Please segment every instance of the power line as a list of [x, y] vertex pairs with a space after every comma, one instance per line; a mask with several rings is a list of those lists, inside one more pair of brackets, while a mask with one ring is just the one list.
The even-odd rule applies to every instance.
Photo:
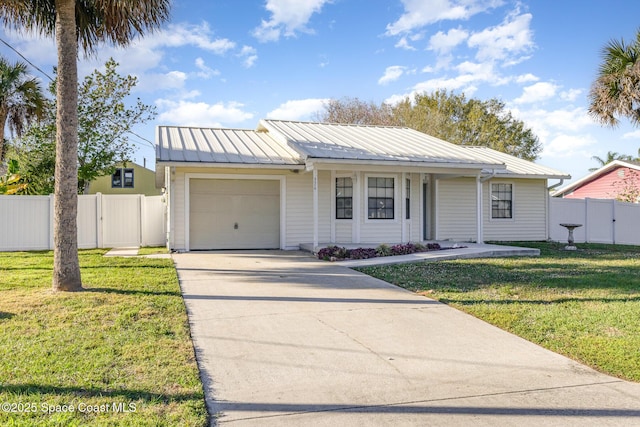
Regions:
[[[23, 59], [30, 65], [45, 76], [51, 81], [54, 82], [54, 79], [40, 68], [34, 64], [20, 52], [7, 42], [0, 37], [0, 41]], [[132, 131], [127, 132], [131, 134], [148, 143], [151, 147], [155, 149], [155, 144], [151, 141], [144, 137]], [[107, 120], [112, 121], [113, 124], [115, 124], [111, 119], [107, 118]]]
[[0, 41], [8, 47], [23, 59], [30, 65], [45, 76], [51, 81], [52, 81], [53, 83], [54, 79], [40, 68], [34, 64], [27, 58], [7, 42], [4, 39], [0, 38]]

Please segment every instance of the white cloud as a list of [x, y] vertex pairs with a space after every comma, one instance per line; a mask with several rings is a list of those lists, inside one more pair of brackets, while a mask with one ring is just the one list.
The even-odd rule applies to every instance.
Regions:
[[180, 47], [190, 45], [221, 55], [236, 47], [236, 43], [225, 38], [212, 38], [212, 33], [208, 23], [204, 22], [199, 25], [192, 25], [183, 23], [179, 24], [169, 24], [166, 29], [150, 35], [142, 39], [137, 43], [152, 47]]
[[267, 114], [267, 118], [271, 118], [283, 120], [292, 120], [313, 119], [312, 115], [323, 110], [325, 105], [330, 100], [327, 98], [320, 99], [316, 98], [310, 98], [312, 99], [295, 100], [291, 100], [284, 103], [274, 110], [273, 110]]
[[256, 49], [250, 46], [244, 45], [238, 55], [239, 57], [243, 58], [243, 66], [246, 68], [250, 68], [254, 66], [258, 58], [257, 51]]
[[525, 74], [517, 76], [515, 80], [518, 83], [525, 83], [536, 82], [540, 79], [538, 77], [530, 73]]
[[568, 91], [564, 91], [560, 93], [561, 100], [562, 99], [571, 102], [575, 101], [583, 92], [581, 89], [569, 89]]
[[390, 66], [386, 68], [383, 76], [378, 80], [378, 84], [385, 85], [389, 83], [398, 80], [404, 73], [407, 67], [397, 66]]
[[160, 89], [165, 90], [179, 90], [183, 88], [188, 77], [186, 73], [174, 70], [166, 73], [148, 73], [137, 76], [138, 80], [138, 83], [135, 88], [136, 92], [153, 92]]
[[195, 74], [199, 77], [206, 79], [210, 78], [212, 76], [217, 76], [221, 73], [217, 70], [212, 69], [205, 64], [204, 60], [200, 57], [198, 57], [195, 61], [195, 66], [200, 70]]
[[236, 102], [209, 104], [202, 102], [175, 101], [164, 99], [158, 99], [156, 104], [162, 112], [158, 117], [158, 121], [168, 124], [175, 124], [183, 126], [198, 126], [215, 127], [228, 126], [229, 123], [238, 123], [253, 118], [253, 114], [246, 112], [242, 110], [243, 104]]
[[480, 61], [506, 61], [510, 64], [516, 63], [521, 60], [523, 55], [531, 51], [534, 47], [530, 26], [532, 15], [527, 13], [519, 15], [511, 14], [501, 24], [473, 34], [469, 37], [468, 44], [470, 47], [479, 49], [475, 58]]
[[559, 86], [553, 84], [548, 82], [539, 82], [530, 86], [524, 87], [522, 95], [514, 100], [515, 103], [520, 104], [533, 103], [547, 100], [552, 98], [555, 96]]
[[589, 156], [590, 147], [596, 145], [597, 141], [589, 134], [580, 135], [558, 134], [549, 142], [544, 145], [542, 153], [543, 153], [543, 157], [560, 157], [565, 158], [579, 156]]
[[401, 37], [397, 43], [395, 45], [396, 48], [400, 48], [402, 49], [415, 51], [417, 49], [408, 43], [407, 37]]
[[640, 139], [640, 130], [635, 130], [635, 131], [624, 133], [622, 137], [624, 139]]
[[457, 29], [450, 29], [446, 34], [441, 31], [430, 37], [428, 49], [433, 50], [441, 54], [447, 53], [467, 39], [470, 34], [465, 30], [459, 28]]
[[259, 41], [264, 42], [277, 41], [283, 35], [287, 37], [295, 36], [296, 32], [305, 32], [310, 33], [313, 31], [305, 27], [313, 14], [319, 12], [326, 3], [330, 2], [330, 0], [266, 0], [265, 9], [271, 13], [271, 17], [268, 21], [262, 20], [261, 25], [253, 30], [253, 34]]
[[386, 34], [390, 36], [407, 33], [433, 23], [444, 20], [465, 20], [476, 14], [498, 6], [502, 4], [503, 0], [479, 0], [475, 1], [465, 0], [433, 0], [429, 1], [419, 0], [401, 0], [404, 7], [404, 14], [395, 22], [387, 25], [387, 29]]

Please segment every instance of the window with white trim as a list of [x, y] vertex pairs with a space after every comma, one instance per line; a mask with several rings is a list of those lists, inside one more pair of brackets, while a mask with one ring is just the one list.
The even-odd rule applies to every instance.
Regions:
[[513, 218], [513, 185], [508, 183], [491, 183], [491, 219], [509, 219]]
[[368, 177], [368, 193], [367, 197], [368, 201], [368, 219], [394, 219], [394, 201], [395, 179], [388, 177]]
[[340, 178], [336, 178], [335, 184], [336, 192], [335, 200], [336, 212], [336, 219], [353, 219], [353, 182], [351, 177], [342, 177]]

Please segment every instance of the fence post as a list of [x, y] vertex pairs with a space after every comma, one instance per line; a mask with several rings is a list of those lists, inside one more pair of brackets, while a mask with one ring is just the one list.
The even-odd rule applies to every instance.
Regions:
[[54, 246], [54, 195], [50, 193], [49, 198], [49, 203], [48, 201], [49, 207], [49, 250], [53, 250]]
[[613, 199], [611, 200], [612, 206], [612, 244], [616, 244], [617, 239], [616, 238], [616, 205], [617, 201]]
[[98, 192], [96, 194], [96, 232], [97, 248], [103, 248], [103, 223], [102, 216], [103, 218], [102, 205], [102, 193]]
[[144, 195], [140, 194], [138, 198], [138, 221], [139, 227], [138, 246], [143, 247], [141, 246], [146, 246], [145, 241], [146, 237], [144, 231], [145, 199]]

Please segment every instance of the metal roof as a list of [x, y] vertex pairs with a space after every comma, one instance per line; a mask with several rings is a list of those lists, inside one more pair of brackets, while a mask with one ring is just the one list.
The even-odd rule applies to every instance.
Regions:
[[156, 134], [157, 164], [206, 166], [212, 164], [235, 167], [282, 167], [301, 168], [314, 162], [381, 164], [404, 166], [464, 168], [495, 172], [497, 176], [543, 178], [570, 178], [568, 174], [484, 147], [459, 146], [409, 128], [397, 127], [353, 125], [271, 120], [261, 120], [256, 130], [167, 126], [158, 126]]
[[159, 126], [156, 133], [156, 156], [158, 162], [181, 162], [237, 164], [286, 165], [300, 165], [302, 161], [298, 153], [289, 147], [273, 139], [269, 133], [250, 130], [214, 128]]
[[298, 152], [306, 159], [369, 161], [412, 162], [445, 166], [464, 166], [472, 168], [491, 167], [504, 167], [501, 161], [494, 162], [486, 159], [481, 160], [472, 153], [459, 146], [406, 127], [396, 127], [319, 123], [272, 120], [261, 120], [257, 130], [280, 135], [280, 139]]
[[[461, 146], [466, 150], [477, 158], [484, 160], [489, 163], [494, 162], [499, 162], [504, 164], [507, 168], [500, 170], [496, 170], [496, 176], [501, 177], [525, 177], [536, 178], [559, 179], [569, 179], [571, 176], [563, 172], [526, 160], [483, 146]], [[491, 172], [489, 169], [482, 172]]]

